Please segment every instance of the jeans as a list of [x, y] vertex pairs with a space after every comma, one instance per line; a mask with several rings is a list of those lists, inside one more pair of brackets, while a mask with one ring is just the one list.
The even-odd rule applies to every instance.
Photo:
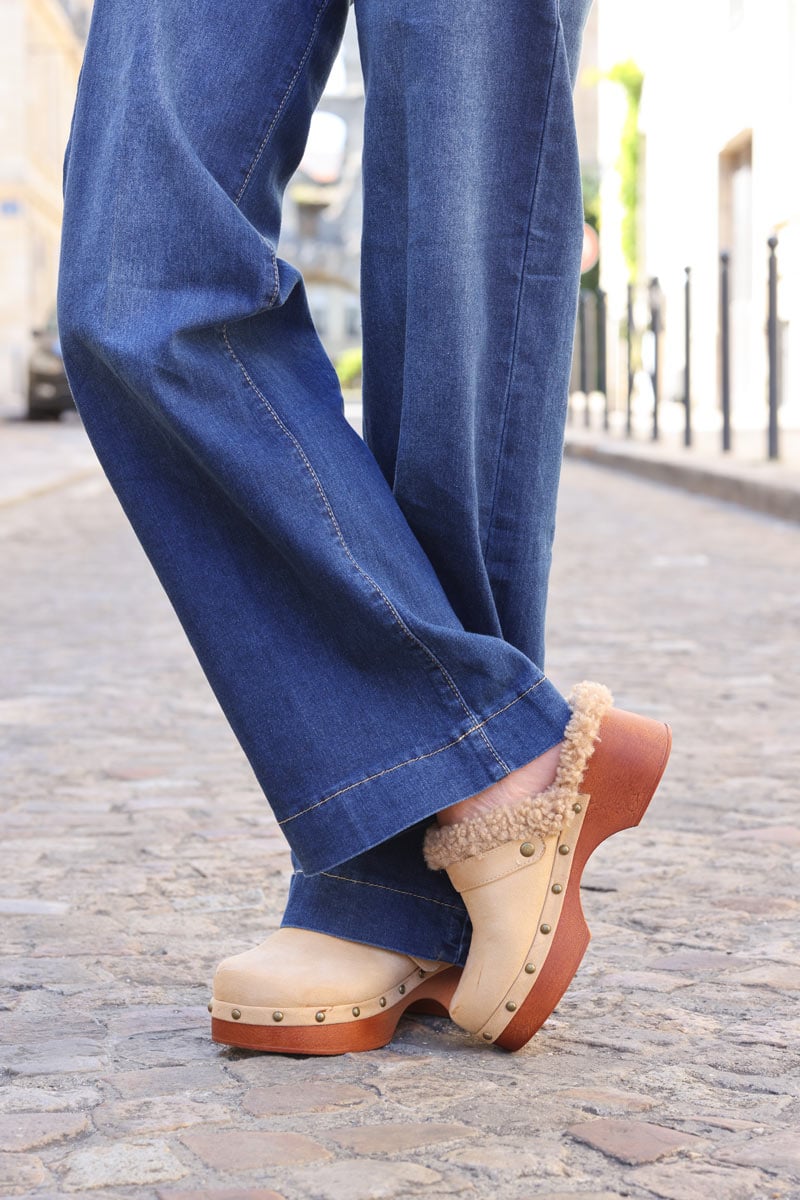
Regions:
[[314, 327], [301, 272], [277, 254], [283, 191], [301, 158], [311, 118], [343, 36], [349, 0], [199, 0], [189, 7], [166, 0], [96, 0], [64, 160], [64, 214], [57, 313], [68, 380], [93, 447], [289, 843], [295, 869], [283, 922], [441, 961], [464, 963], [471, 933], [463, 904], [444, 874], [425, 867], [420, 842], [432, 814], [483, 789], [560, 742], [570, 712], [566, 701], [544, 673], [543, 631], [579, 280], [583, 212], [571, 92], [589, 0], [466, 0], [455, 13], [450, 0], [355, 0], [353, 10], [366, 85], [362, 244], [363, 438], [345, 420], [340, 384]]

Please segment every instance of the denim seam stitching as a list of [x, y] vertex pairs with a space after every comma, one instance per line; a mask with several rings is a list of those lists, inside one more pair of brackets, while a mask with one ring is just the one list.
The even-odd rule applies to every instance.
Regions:
[[530, 238], [530, 232], [538, 190], [539, 176], [547, 122], [549, 115], [551, 94], [558, 48], [558, 28], [556, 28], [553, 51], [547, 89], [542, 128], [536, 162], [531, 199], [526, 227], [525, 238], [516, 306], [513, 339], [503, 417], [492, 498], [492, 506], [488, 521], [484, 551], [484, 559], [488, 561], [499, 488], [500, 470], [507, 437], [510, 398], [516, 358], [520, 315], [525, 276], [525, 266], [527, 262]]
[[249, 166], [243, 181], [234, 199], [234, 203], [238, 206], [250, 181], [253, 172], [264, 151], [274, 129], [276, 123], [287, 101], [289, 96], [310, 52], [321, 17], [330, 0], [324, 0], [319, 8], [304, 52], [277, 108], [269, 127], [260, 144]]
[[340, 881], [377, 888], [439, 905], [457, 911], [461, 911], [460, 907], [434, 898], [381, 884], [370, 881], [354, 879], [333, 874], [329, 872], [319, 872], [322, 876]]
[[436, 666], [468, 718], [476, 723], [473, 730], [479, 730], [483, 741], [497, 762], [506, 773], [510, 773], [510, 769], [500, 756], [477, 722], [477, 715], [470, 709], [449, 673], [441, 662], [425, 643], [409, 628], [378, 584], [357, 562], [345, 540], [339, 524], [329, 500], [314, 469], [297, 438], [286, 425], [250, 376], [242, 360], [237, 357], [228, 337], [227, 322], [222, 327], [222, 335], [229, 354], [240, 370], [247, 383], [256, 394], [287, 438], [292, 442], [315, 485], [324, 504], [341, 547], [355, 569], [382, 599], [399, 628], [410, 641], [421, 649]]
[[546, 677], [542, 677], [499, 709], [485, 717], [483, 721], [469, 729], [454, 739], [436, 749], [403, 761], [339, 789], [304, 809], [287, 818], [278, 821], [278, 825], [282, 826], [317, 808], [345, 792], [400, 768], [436, 755], [450, 748], [475, 732], [480, 731], [481, 727], [516, 703], [526, 695], [545, 682]]
[[[312, 48], [322, 16], [331, 0], [324, 0], [319, 8], [304, 52], [277, 108], [267, 131], [250, 163], [239, 189], [234, 198], [235, 207], [239, 206], [256, 167], [263, 153], [293, 89], [299, 75], [303, 68]], [[273, 307], [279, 293], [280, 279], [277, 261], [277, 250], [268, 239], [263, 239], [268, 244], [273, 270], [274, 284], [266, 305], [267, 309]]]

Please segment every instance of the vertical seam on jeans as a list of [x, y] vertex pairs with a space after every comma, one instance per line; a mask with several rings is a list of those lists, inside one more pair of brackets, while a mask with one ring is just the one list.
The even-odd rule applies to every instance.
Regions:
[[298, 439], [286, 425], [253, 380], [242, 361], [235, 353], [229, 339], [226, 323], [221, 326], [223, 339], [230, 356], [241, 372], [249, 387], [253, 390], [283, 433], [295, 447], [321, 498], [342, 549], [354, 568], [381, 598], [398, 626], [409, 640], [423, 651], [438, 669], [466, 715], [476, 726], [487, 748], [506, 773], [510, 770], [495, 749], [491, 741], [479, 727], [477, 715], [470, 709], [448, 671], [429, 647], [409, 628], [379, 585], [358, 563], [345, 540], [337, 518], [321, 482]]
[[[307, 44], [294, 73], [273, 116], [272, 120], [251, 161], [239, 189], [234, 198], [234, 206], [239, 206], [257, 165], [260, 160], [292, 91], [299, 75], [311, 51], [321, 19], [331, 0], [323, 0], [318, 10]], [[271, 294], [267, 302], [267, 308], [272, 308], [279, 293], [280, 280], [277, 262], [277, 249], [267, 240], [269, 246], [272, 262], [274, 282]]]
[[484, 549], [484, 559], [488, 564], [499, 487], [500, 471], [507, 438], [509, 409], [517, 347], [522, 299], [525, 277], [525, 266], [527, 261], [530, 237], [530, 232], [537, 195], [540, 169], [550, 105], [550, 101], [558, 47], [558, 23], [556, 28], [545, 102], [542, 128], [534, 173], [533, 186], [526, 227], [516, 307], [512, 346], [499, 446], [492, 498], [492, 505], [487, 526], [486, 539]]

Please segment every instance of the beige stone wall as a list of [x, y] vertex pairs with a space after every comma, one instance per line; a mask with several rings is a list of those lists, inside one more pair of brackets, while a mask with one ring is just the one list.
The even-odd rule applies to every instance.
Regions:
[[23, 394], [30, 329], [44, 321], [55, 300], [62, 200], [61, 185], [63, 160], [82, 54], [81, 44], [62, 6], [54, 0], [5, 0], [0, 6], [0, 402], [14, 402]]

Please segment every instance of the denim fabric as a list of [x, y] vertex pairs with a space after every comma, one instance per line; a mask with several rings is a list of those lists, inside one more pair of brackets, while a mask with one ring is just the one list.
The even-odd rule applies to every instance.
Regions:
[[419, 847], [430, 815], [482, 789], [560, 741], [570, 709], [543, 671], [543, 626], [578, 287], [582, 209], [571, 91], [587, 0], [510, 0], [500, 7], [466, 0], [456, 15], [445, 0], [355, 0], [353, 7], [366, 81], [362, 295], [364, 342], [364, 439], [347, 424], [336, 374], [314, 328], [301, 273], [277, 254], [282, 194], [303, 153], [308, 126], [343, 36], [349, 0], [236, 0], [180, 6], [165, 0], [95, 0], [64, 166], [64, 218], [57, 308], [67, 375], [93, 447], [288, 840], [295, 868], [284, 922], [432, 958], [463, 963], [471, 932], [462, 904], [443, 873], [427, 871]]

